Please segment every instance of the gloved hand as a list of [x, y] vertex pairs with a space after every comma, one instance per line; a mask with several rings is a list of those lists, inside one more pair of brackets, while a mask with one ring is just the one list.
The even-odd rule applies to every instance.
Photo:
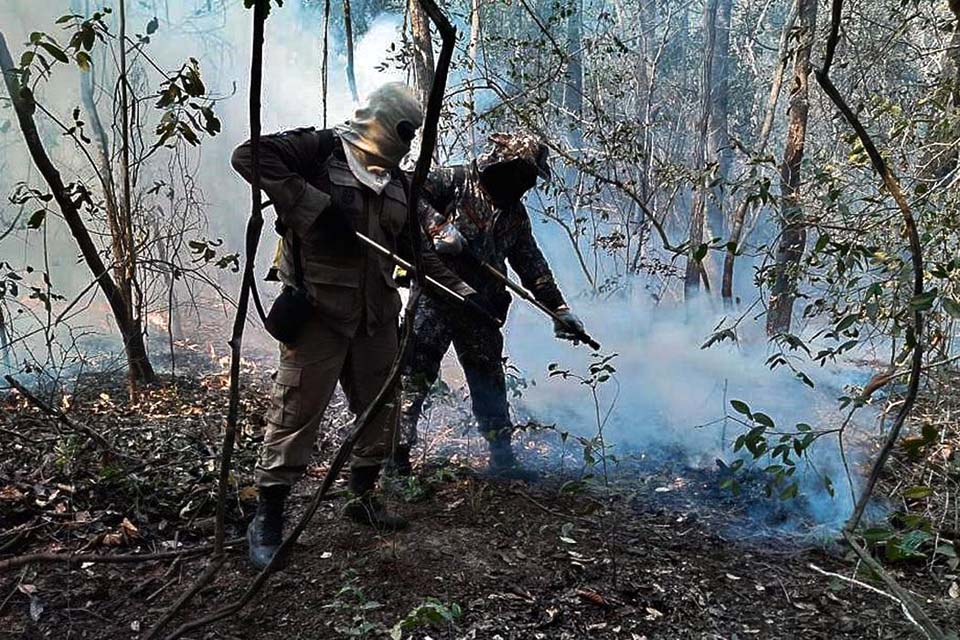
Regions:
[[466, 243], [465, 239], [453, 223], [448, 219], [438, 212], [434, 211], [431, 217], [431, 221], [428, 231], [433, 243], [434, 249], [438, 255], [456, 255], [462, 252]]
[[453, 223], [448, 222], [438, 229], [437, 233], [433, 237], [434, 246], [437, 253], [443, 255], [457, 255], [462, 252], [466, 243], [465, 239]]
[[570, 311], [569, 307], [562, 307], [554, 311], [560, 320], [554, 320], [554, 325], [555, 337], [559, 339], [568, 340], [576, 342], [582, 340], [582, 335], [584, 331], [584, 326], [580, 319]]

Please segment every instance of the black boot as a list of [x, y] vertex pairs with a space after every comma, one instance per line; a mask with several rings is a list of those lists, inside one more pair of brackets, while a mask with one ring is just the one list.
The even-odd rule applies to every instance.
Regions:
[[411, 446], [399, 444], [395, 447], [386, 469], [387, 473], [401, 477], [408, 477], [412, 475]]
[[493, 477], [510, 480], [520, 480], [526, 482], [536, 482], [539, 478], [537, 472], [524, 468], [516, 459], [511, 443], [509, 433], [501, 433], [489, 441], [490, 453], [488, 472]]
[[355, 522], [369, 526], [378, 530], [389, 531], [401, 530], [408, 527], [408, 521], [401, 516], [389, 512], [381, 501], [374, 497], [373, 493], [380, 471], [380, 467], [362, 467], [351, 470], [350, 482], [349, 487], [354, 496], [346, 506], [344, 510], [344, 515]]
[[267, 566], [283, 539], [284, 511], [285, 502], [290, 490], [289, 486], [281, 485], [271, 485], [258, 488], [260, 492], [257, 511], [247, 530], [248, 552], [250, 561], [258, 568], [262, 569]]

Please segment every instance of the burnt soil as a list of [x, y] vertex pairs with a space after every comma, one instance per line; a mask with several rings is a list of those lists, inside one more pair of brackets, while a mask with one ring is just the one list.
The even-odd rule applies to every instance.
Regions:
[[[716, 488], [719, 478], [709, 471], [635, 469], [614, 478], [609, 488], [601, 481], [577, 482], [579, 470], [551, 471], [535, 486], [484, 478], [478, 440], [464, 434], [459, 410], [435, 431], [431, 454], [419, 462], [416, 478], [389, 488], [389, 504], [411, 520], [410, 530], [393, 534], [378, 533], [341, 519], [342, 498], [326, 501], [298, 543], [286, 567], [272, 577], [253, 603], [231, 618], [186, 636], [190, 638], [387, 638], [397, 623], [411, 621], [396, 637], [426, 639], [705, 638], [902, 638], [916, 634], [895, 603], [872, 590], [823, 575], [813, 567], [879, 585], [826, 535], [788, 535], [761, 524], [745, 531], [743, 518], [755, 497], [725, 498]], [[128, 404], [117, 376], [101, 378], [71, 399], [70, 414], [151, 463], [132, 470], [35, 410], [14, 394], [3, 400], [0, 425], [5, 430], [0, 475], [0, 559], [38, 552], [147, 553], [206, 544], [211, 536], [218, 432], [226, 410], [226, 376], [218, 373], [184, 378], [150, 392], [135, 405]], [[37, 563], [0, 572], [0, 638], [140, 638], [203, 572], [209, 558], [200, 557], [67, 567], [64, 563]], [[237, 451], [237, 486], [228, 511], [228, 536], [241, 536], [256, 503], [251, 477], [269, 371], [248, 363], [242, 396], [243, 432]], [[255, 576], [240, 546], [231, 552], [217, 576], [165, 630], [209, 612], [239, 596]], [[957, 603], [920, 565], [900, 565], [893, 571], [942, 625], [956, 627]], [[291, 498], [291, 522], [299, 517], [332, 455], [346, 410], [338, 401], [319, 444], [314, 466]], [[523, 458], [532, 463], [551, 445], [549, 433], [525, 435]], [[436, 612], [433, 621], [408, 615], [426, 603]]]

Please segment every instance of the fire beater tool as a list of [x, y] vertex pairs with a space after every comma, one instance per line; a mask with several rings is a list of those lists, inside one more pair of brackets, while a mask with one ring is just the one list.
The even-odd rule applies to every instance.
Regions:
[[544, 305], [525, 289], [499, 270], [478, 257], [466, 248], [463, 253], [478, 264], [496, 279], [501, 282], [520, 297], [551, 318], [556, 322], [564, 325], [577, 335], [578, 339], [596, 351], [601, 350], [601, 345], [583, 330], [569, 324], [558, 314]]
[[[463, 305], [498, 327], [502, 327], [504, 322], [490, 313], [480, 305], [462, 295], [457, 293], [429, 275], [425, 275], [424, 280], [427, 285]], [[357, 238], [375, 252], [392, 262], [412, 275], [416, 273], [415, 267], [407, 261], [360, 232], [354, 231]], [[262, 204], [263, 210], [273, 205], [272, 201], [268, 200]]]
[[[473, 312], [480, 314], [483, 318], [499, 327], [504, 323], [481, 306], [468, 298], [457, 293], [430, 276], [425, 274], [424, 279], [428, 285], [469, 308]], [[404, 259], [360, 232], [355, 232], [357, 238], [375, 252], [392, 262], [412, 275], [416, 273], [415, 267]]]

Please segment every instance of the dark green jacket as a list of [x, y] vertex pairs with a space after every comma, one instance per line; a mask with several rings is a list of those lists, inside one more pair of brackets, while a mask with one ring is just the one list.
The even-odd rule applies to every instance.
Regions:
[[[412, 262], [412, 235], [407, 225], [406, 194], [402, 183], [396, 176], [379, 195], [358, 181], [348, 167], [340, 141], [330, 131], [302, 128], [260, 138], [260, 175], [262, 189], [272, 201], [280, 222], [285, 231], [279, 277], [287, 286], [295, 283], [292, 246], [293, 233], [300, 239], [305, 287], [319, 313], [339, 332], [351, 336], [362, 325], [371, 333], [385, 323], [396, 322], [401, 306], [392, 263], [362, 246], [344, 222], [346, 216], [353, 228]], [[422, 246], [425, 272], [461, 295], [468, 295], [474, 291], [443, 264], [424, 239]], [[247, 181], [253, 179], [251, 149], [248, 140], [233, 152], [232, 165]]]

